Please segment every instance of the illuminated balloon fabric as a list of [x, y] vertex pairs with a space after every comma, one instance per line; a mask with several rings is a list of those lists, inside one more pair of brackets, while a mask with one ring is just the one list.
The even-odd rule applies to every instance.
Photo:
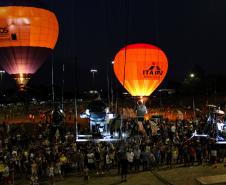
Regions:
[[8, 73], [14, 77], [20, 87], [24, 87], [32, 74], [36, 72], [46, 59], [55, 46], [58, 36], [59, 31], [59, 27], [57, 19], [54, 13], [49, 10], [41, 8], [39, 3], [32, 3], [32, 1], [18, 0], [16, 1], [4, 1], [12, 4], [5, 4], [2, 2], [0, 2], [0, 64], [3, 69]]
[[120, 50], [116, 55], [114, 61], [114, 71], [116, 76], [120, 82], [129, 93], [133, 96], [149, 96], [157, 88], [164, 78], [167, 72], [168, 68], [168, 63], [167, 58], [163, 51], [159, 48], [155, 46], [148, 44], [138, 43], [140, 44], [132, 44], [125, 47]]

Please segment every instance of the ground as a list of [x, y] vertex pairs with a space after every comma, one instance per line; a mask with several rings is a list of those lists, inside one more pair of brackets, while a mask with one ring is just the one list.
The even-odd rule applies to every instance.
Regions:
[[163, 177], [172, 184], [175, 185], [197, 185], [196, 181], [194, 180], [198, 177], [204, 176], [215, 175], [226, 174], [226, 169], [223, 164], [224, 163], [220, 163], [220, 164], [208, 166], [204, 165], [205, 166], [185, 167], [179, 167], [175, 169], [165, 170], [158, 171], [158, 174], [162, 177]]
[[[128, 175], [127, 182], [120, 183], [120, 177], [116, 175], [114, 171], [107, 175], [101, 177], [93, 176], [92, 175], [88, 183], [84, 183], [83, 178], [81, 177], [72, 177], [74, 176], [67, 177], [62, 180], [57, 179], [56, 185], [75, 185], [73, 184], [80, 185], [86, 184], [93, 185], [116, 185], [120, 184], [125, 185], [162, 185], [166, 184], [171, 185], [169, 184], [176, 185], [197, 185], [195, 179], [198, 177], [211, 175], [226, 174], [226, 169], [222, 163], [215, 165], [207, 165], [190, 167], [186, 167], [178, 166], [170, 169], [168, 168], [163, 168], [157, 171], [151, 172], [151, 171], [135, 173]], [[16, 185], [29, 185], [28, 181], [18, 180]], [[47, 181], [40, 184], [47, 185]]]

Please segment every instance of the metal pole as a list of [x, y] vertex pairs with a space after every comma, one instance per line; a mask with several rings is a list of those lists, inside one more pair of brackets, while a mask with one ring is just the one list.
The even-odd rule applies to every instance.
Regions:
[[193, 114], [194, 118], [193, 118], [195, 121], [196, 117], [195, 106], [194, 95], [193, 97]]
[[93, 72], [93, 90], [95, 90], [95, 72]]
[[120, 137], [118, 138], [122, 139], [123, 137], [122, 138], [123, 131], [122, 133], [123, 120], [123, 109], [122, 107], [122, 112], [120, 118], [121, 118], [120, 121], [120, 131], [119, 135]]
[[75, 96], [75, 103], [74, 101], [75, 111], [75, 123], [76, 129], [75, 127], [76, 131], [76, 142], [78, 139], [78, 131], [77, 118], [78, 114], [77, 109], [77, 99]]
[[64, 63], [62, 66], [62, 99], [61, 103], [62, 105], [61, 106], [63, 111], [64, 109]]
[[111, 102], [112, 112], [114, 108], [114, 94], [112, 84], [111, 85]]
[[95, 87], [95, 74], [96, 72], [97, 74], [98, 70], [94, 68], [89, 71], [92, 73], [92, 84], [93, 88], [92, 86], [93, 89], [91, 90], [96, 90], [94, 89]]
[[51, 59], [52, 65], [52, 72], [51, 70], [52, 74], [52, 98], [53, 108], [55, 103], [55, 99], [54, 86], [54, 68], [53, 70], [54, 64], [54, 54], [52, 54], [52, 61]]
[[110, 85], [109, 78], [109, 74], [108, 65], [107, 68], [107, 92], [108, 104], [110, 108], [111, 106], [110, 95], [110, 91], [109, 93], [110, 89]]
[[3, 74], [5, 74], [5, 71], [0, 70], [0, 77], [1, 81], [3, 78]]
[[217, 83], [216, 85], [217, 81], [216, 83], [216, 78], [215, 76], [214, 83], [214, 96], [215, 106], [217, 103]]
[[116, 99], [115, 102], [116, 100], [115, 105], [115, 113], [119, 112], [118, 111], [118, 84], [116, 87], [116, 94], [117, 92], [116, 97]]
[[162, 107], [162, 91], [160, 91], [160, 107]]
[[75, 73], [74, 79], [75, 77], [75, 97], [74, 101], [75, 121], [75, 128], [76, 138], [76, 142], [78, 139], [78, 133], [79, 135], [78, 130], [78, 119], [77, 121], [78, 115], [78, 110], [77, 103], [78, 89], [78, 85], [77, 70], [78, 72], [77, 67], [77, 57], [75, 57], [75, 69], [74, 67], [75, 72], [74, 75]]

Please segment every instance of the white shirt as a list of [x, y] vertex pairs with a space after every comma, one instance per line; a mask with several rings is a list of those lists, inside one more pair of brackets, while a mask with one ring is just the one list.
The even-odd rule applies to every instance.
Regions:
[[89, 163], [94, 163], [94, 153], [89, 153], [87, 154], [88, 162]]
[[142, 104], [143, 105], [139, 105], [137, 108], [137, 117], [144, 117], [145, 114], [147, 114], [147, 110], [146, 106]]
[[171, 132], [175, 133], [176, 129], [175, 125], [171, 126]]
[[127, 152], [126, 154], [128, 162], [133, 162], [134, 158], [134, 153], [132, 152]]

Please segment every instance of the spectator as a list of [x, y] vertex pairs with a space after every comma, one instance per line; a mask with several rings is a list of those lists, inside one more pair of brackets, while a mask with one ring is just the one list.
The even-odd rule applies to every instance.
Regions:
[[131, 148], [130, 147], [126, 154], [127, 159], [130, 172], [131, 171], [132, 171], [134, 160], [134, 154]]
[[128, 166], [128, 162], [127, 158], [126, 151], [124, 151], [121, 161], [121, 182], [126, 182], [127, 180]]

